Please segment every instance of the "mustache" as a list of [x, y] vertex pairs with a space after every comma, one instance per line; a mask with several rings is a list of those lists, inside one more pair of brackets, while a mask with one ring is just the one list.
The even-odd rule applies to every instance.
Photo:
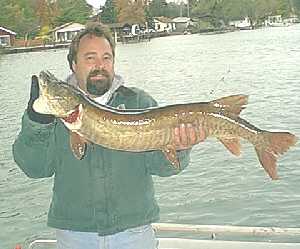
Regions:
[[108, 77], [109, 75], [107, 71], [105, 70], [96, 69], [91, 71], [90, 72], [88, 76], [89, 78], [92, 77], [102, 74], [101, 75]]

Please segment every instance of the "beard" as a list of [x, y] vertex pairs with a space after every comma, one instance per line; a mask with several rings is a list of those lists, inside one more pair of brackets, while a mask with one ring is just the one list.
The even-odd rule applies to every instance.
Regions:
[[[112, 78], [106, 70], [102, 70], [96, 69], [97, 70], [92, 70], [89, 74], [87, 78], [86, 84], [87, 92], [92, 95], [97, 96], [101, 96], [104, 94], [111, 88], [113, 79]], [[100, 75], [104, 78], [100, 79], [91, 79], [94, 77], [99, 75]]]

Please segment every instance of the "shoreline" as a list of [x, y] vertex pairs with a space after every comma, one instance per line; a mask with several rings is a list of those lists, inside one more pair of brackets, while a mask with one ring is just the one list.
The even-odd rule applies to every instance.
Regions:
[[68, 43], [64, 43], [62, 44], [43, 45], [39, 46], [21, 47], [16, 47], [4, 48], [0, 49], [0, 54], [13, 54], [31, 52], [37, 52], [46, 50], [59, 49], [64, 48], [68, 48], [70, 44]]

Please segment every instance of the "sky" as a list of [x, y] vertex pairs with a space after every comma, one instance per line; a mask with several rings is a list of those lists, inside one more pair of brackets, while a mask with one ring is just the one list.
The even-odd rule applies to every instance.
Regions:
[[99, 8], [101, 3], [102, 7], [105, 3], [105, 0], [86, 0], [87, 3], [90, 4], [95, 8]]

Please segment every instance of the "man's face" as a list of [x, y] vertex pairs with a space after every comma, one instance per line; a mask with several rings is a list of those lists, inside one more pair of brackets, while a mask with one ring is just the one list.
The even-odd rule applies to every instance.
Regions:
[[101, 96], [108, 91], [112, 84], [114, 76], [114, 60], [112, 50], [110, 45], [108, 41], [103, 37], [99, 37], [91, 35], [86, 35], [81, 38], [78, 49], [77, 58], [77, 62], [73, 64], [73, 69], [76, 75], [76, 77], [79, 83], [79, 87], [93, 97]]

